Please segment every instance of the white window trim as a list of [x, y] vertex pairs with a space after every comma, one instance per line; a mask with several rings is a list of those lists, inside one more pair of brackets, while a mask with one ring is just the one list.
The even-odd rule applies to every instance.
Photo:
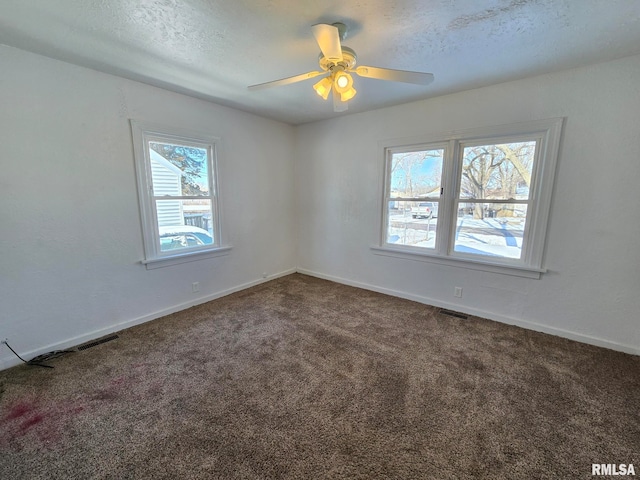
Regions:
[[[378, 142], [383, 158], [380, 174], [381, 191], [379, 207], [378, 243], [371, 245], [372, 253], [401, 259], [428, 262], [483, 271], [533, 278], [538, 278], [547, 271], [543, 265], [546, 234], [563, 122], [565, 118], [553, 118], [536, 121], [460, 130], [425, 136], [383, 140]], [[535, 182], [530, 193], [530, 201], [536, 212], [528, 220], [526, 237], [530, 243], [525, 250], [523, 244], [523, 258], [517, 260], [505, 258], [495, 261], [482, 257], [478, 258], [452, 251], [454, 244], [443, 242], [444, 237], [451, 239], [455, 233], [456, 223], [451, 212], [455, 204], [460, 180], [460, 149], [466, 145], [485, 141], [498, 142], [502, 139], [513, 141], [514, 136], [539, 140], [534, 176]], [[445, 155], [452, 159], [443, 165], [442, 180], [444, 191], [439, 203], [439, 224], [435, 249], [393, 245], [386, 242], [386, 235], [388, 208], [389, 169], [388, 152], [402, 148], [410, 148], [423, 145], [426, 149], [439, 148], [447, 144]]]
[[[153, 123], [139, 121], [130, 119], [133, 141], [140, 214], [145, 258], [140, 261], [148, 270], [221, 256], [229, 253], [231, 246], [225, 244], [222, 225], [221, 198], [218, 181], [219, 173], [217, 158], [221, 148], [221, 139], [207, 134]], [[153, 207], [153, 200], [150, 194], [152, 187], [151, 168], [148, 151], [146, 147], [147, 141], [151, 137], [162, 137], [182, 143], [210, 147], [210, 162], [209, 167], [213, 177], [210, 187], [214, 193], [215, 201], [213, 205], [214, 241], [212, 245], [190, 250], [185, 252], [158, 252], [158, 229]]]
[[197, 261], [227, 255], [230, 251], [232, 247], [230, 246], [223, 246], [219, 247], [211, 247], [206, 250], [201, 250], [181, 253], [172, 255], [173, 256], [151, 259], [145, 259], [140, 262], [145, 265], [148, 270], [171, 266], [189, 262]]

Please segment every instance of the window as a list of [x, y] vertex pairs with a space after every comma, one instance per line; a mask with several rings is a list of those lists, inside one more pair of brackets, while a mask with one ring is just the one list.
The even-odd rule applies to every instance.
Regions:
[[465, 262], [477, 268], [536, 277], [542, 272], [542, 255], [560, 135], [562, 118], [524, 124], [471, 130], [410, 143], [401, 141], [383, 145], [385, 154], [385, 193], [382, 227], [382, 245], [374, 249], [385, 255], [392, 252], [443, 263]]
[[216, 148], [219, 140], [212, 137], [179, 132], [174, 129], [143, 124], [131, 121], [134, 140], [136, 167], [145, 251], [145, 264], [151, 268], [197, 259], [224, 251], [221, 244], [216, 167]]
[[435, 246], [442, 187], [442, 175], [445, 147], [423, 145], [406, 148], [404, 147], [388, 149], [388, 171], [387, 228], [386, 237], [388, 243], [411, 246], [433, 250]]

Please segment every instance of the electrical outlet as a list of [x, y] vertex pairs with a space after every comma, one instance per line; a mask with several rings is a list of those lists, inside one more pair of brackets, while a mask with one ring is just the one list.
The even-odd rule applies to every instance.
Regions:
[[268, 275], [267, 272], [263, 272], [262, 274], [262, 278], [267, 278]]
[[192, 292], [195, 293], [200, 291], [200, 289], [199, 282], [193, 282], [192, 285]]
[[462, 293], [463, 289], [460, 287], [454, 287], [454, 297], [462, 298]]

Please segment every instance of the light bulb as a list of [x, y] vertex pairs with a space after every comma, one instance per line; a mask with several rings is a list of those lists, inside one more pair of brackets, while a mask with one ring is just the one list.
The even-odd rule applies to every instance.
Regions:
[[334, 87], [337, 92], [341, 94], [345, 93], [352, 87], [353, 81], [352, 77], [347, 73], [343, 71], [338, 71], [340, 72], [335, 73], [334, 83]]

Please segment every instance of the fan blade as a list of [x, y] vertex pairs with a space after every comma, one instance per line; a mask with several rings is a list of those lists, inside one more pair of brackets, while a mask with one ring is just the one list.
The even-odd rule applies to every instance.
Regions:
[[334, 87], [333, 92], [333, 106], [334, 112], [342, 112], [347, 110], [348, 108], [348, 104], [347, 102], [343, 102], [342, 103], [340, 94], [336, 91]]
[[325, 58], [332, 62], [339, 62], [343, 60], [342, 50], [340, 41], [340, 37], [338, 28], [332, 25], [324, 24], [317, 24], [312, 26], [312, 32]]
[[302, 74], [277, 80], [254, 85], [248, 87], [249, 90], [257, 90], [277, 86], [286, 85], [302, 81], [313, 78], [320, 75], [326, 74], [327, 72], [312, 71], [307, 73]]
[[366, 66], [360, 66], [353, 70], [358, 76], [377, 79], [386, 80], [423, 85], [429, 85], [434, 79], [434, 75], [430, 73], [427, 73], [390, 69]]

